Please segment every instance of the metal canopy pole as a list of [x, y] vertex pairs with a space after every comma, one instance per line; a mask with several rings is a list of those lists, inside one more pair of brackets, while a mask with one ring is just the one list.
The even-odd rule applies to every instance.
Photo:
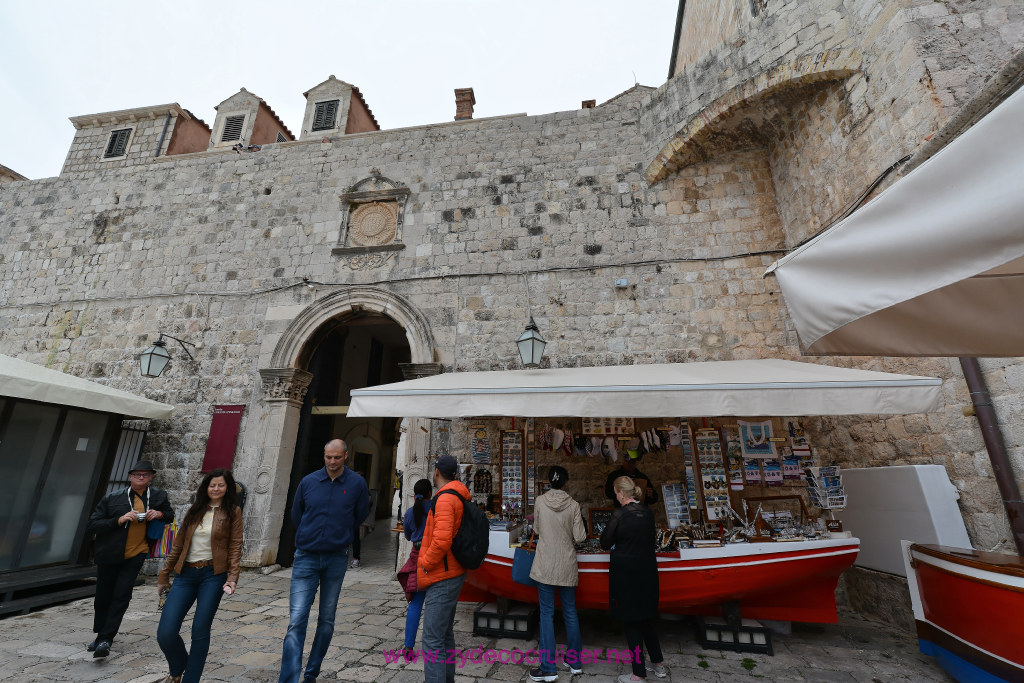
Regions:
[[960, 357], [960, 363], [962, 368], [985, 444], [1008, 519], [1016, 549], [1018, 554], [1024, 555], [1024, 505], [1007, 453], [1003, 436], [999, 428], [995, 410], [977, 358], [973, 357]]

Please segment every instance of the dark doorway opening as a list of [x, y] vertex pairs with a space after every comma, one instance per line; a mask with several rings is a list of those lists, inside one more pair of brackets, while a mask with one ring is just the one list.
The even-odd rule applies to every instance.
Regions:
[[295, 529], [290, 515], [296, 488], [303, 477], [323, 467], [323, 446], [334, 438], [344, 439], [350, 448], [347, 466], [363, 475], [376, 502], [372, 515], [374, 519], [390, 518], [394, 489], [394, 476], [399, 420], [395, 418], [348, 418], [343, 411], [350, 404], [350, 390], [403, 380], [399, 364], [409, 362], [411, 355], [404, 329], [390, 318], [379, 314], [359, 313], [325, 324], [308, 344], [306, 369], [313, 374], [301, 411], [288, 495], [277, 557], [278, 564], [289, 567], [293, 562]]

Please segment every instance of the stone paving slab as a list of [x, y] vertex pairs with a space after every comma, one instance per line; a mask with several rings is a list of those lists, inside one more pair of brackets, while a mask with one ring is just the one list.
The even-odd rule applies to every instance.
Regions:
[[[914, 636], [845, 611], [836, 625], [794, 625], [793, 635], [773, 637], [775, 656], [702, 650], [688, 620], [663, 620], [658, 628], [669, 673], [666, 683], [751, 681], [831, 683], [953, 683], [932, 659], [919, 653]], [[155, 640], [158, 616], [155, 585], [138, 586], [111, 655], [105, 660], [93, 660], [84, 645], [91, 640], [91, 600], [81, 600], [26, 615], [0, 619], [0, 680], [30, 683], [56, 681], [156, 683], [166, 675], [166, 665]], [[364, 542], [363, 567], [348, 571], [337, 615], [335, 636], [324, 663], [320, 681], [341, 680], [368, 683], [415, 683], [423, 680], [423, 661], [387, 663], [382, 651], [401, 647], [406, 602], [393, 575], [395, 544], [386, 524], [378, 524], [378, 531]], [[237, 595], [224, 599], [214, 624], [210, 656], [202, 680], [232, 683], [272, 683], [278, 680], [282, 641], [287, 625], [290, 570], [282, 570], [265, 576], [256, 571], [244, 571]], [[473, 604], [459, 606], [456, 627], [456, 644], [465, 649], [525, 651], [536, 646], [536, 641], [476, 637], [471, 634]], [[511, 663], [467, 662], [457, 670], [456, 683], [528, 681], [528, 665]], [[618, 625], [601, 612], [582, 612], [581, 619], [585, 647], [622, 650], [626, 644]], [[584, 666], [583, 675], [559, 674], [563, 683], [595, 683], [609, 681], [630, 670], [627, 664], [601, 662]], [[311, 644], [317, 606], [314, 602], [306, 648]], [[187, 643], [191, 623], [188, 619], [181, 630]]]

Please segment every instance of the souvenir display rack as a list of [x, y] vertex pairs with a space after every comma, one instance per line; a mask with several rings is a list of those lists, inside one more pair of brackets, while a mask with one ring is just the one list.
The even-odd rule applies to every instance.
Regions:
[[525, 514], [524, 507], [526, 500], [524, 485], [527, 473], [523, 436], [523, 432], [519, 430], [501, 430], [500, 466], [501, 480], [501, 510], [504, 517], [521, 517]]

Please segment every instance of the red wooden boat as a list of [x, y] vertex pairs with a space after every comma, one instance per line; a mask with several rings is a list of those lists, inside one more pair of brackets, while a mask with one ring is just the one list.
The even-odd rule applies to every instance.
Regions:
[[[718, 615], [722, 604], [737, 601], [743, 618], [822, 623], [837, 621], [835, 591], [840, 574], [853, 563], [859, 550], [859, 539], [851, 538], [805, 541], [731, 544], [720, 547], [689, 549], [658, 556], [660, 600], [659, 611], [663, 613]], [[488, 556], [480, 568], [469, 573], [460, 601], [494, 601], [498, 596], [529, 603], [538, 602], [536, 589], [512, 582], [512, 561], [514, 550], [509, 547], [509, 533], [492, 530]], [[577, 556], [579, 568], [579, 583], [576, 596], [577, 607], [604, 610], [608, 607], [608, 554], [581, 554]]]
[[904, 543], [908, 580], [921, 651], [935, 657], [943, 668], [961, 683], [991, 683], [1024, 681], [1024, 578], [1024, 557], [941, 546]]

